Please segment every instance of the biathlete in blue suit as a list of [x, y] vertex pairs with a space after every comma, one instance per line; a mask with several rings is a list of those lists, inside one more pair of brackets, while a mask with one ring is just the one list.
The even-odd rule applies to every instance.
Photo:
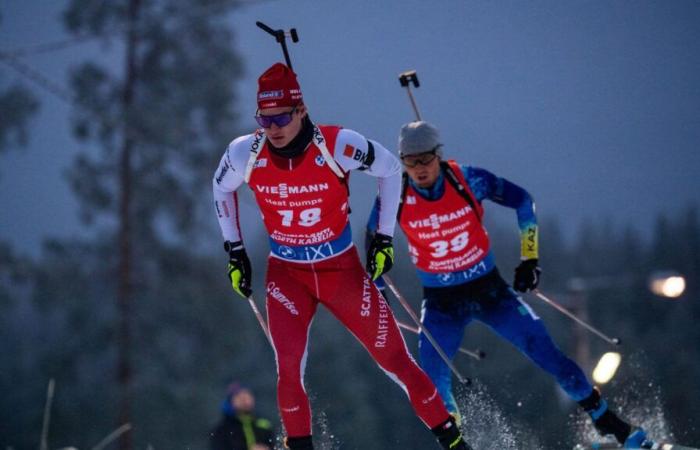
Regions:
[[[444, 161], [438, 131], [432, 124], [420, 121], [403, 125], [399, 139], [399, 152], [405, 170], [398, 219], [401, 228], [408, 240], [410, 256], [417, 270], [424, 292], [422, 322], [450, 359], [454, 358], [462, 339], [465, 327], [473, 320], [481, 321], [513, 345], [540, 367], [553, 376], [565, 392], [590, 415], [597, 430], [603, 435], [612, 434], [624, 447], [637, 448], [649, 442], [643, 429], [631, 426], [611, 411], [597, 388], [593, 387], [577, 364], [562, 353], [552, 340], [542, 321], [514, 290], [524, 293], [537, 287], [541, 271], [538, 265], [538, 230], [533, 199], [524, 189], [483, 169], [460, 165], [453, 161]], [[496, 266], [488, 235], [482, 223], [484, 210], [481, 205], [485, 199], [516, 210], [521, 236], [521, 263], [516, 269], [512, 288], [503, 280]], [[419, 343], [421, 365], [436, 385], [450, 412], [459, 418], [459, 411], [451, 390], [451, 374], [448, 367], [421, 332]], [[381, 205], [376, 201], [367, 227], [370, 236], [376, 228], [376, 218]]]

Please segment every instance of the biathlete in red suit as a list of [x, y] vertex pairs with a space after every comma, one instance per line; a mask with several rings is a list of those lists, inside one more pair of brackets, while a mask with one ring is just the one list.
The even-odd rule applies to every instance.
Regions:
[[[270, 238], [270, 248], [266, 281], [266, 302], [269, 327], [276, 358], [278, 377], [278, 406], [287, 435], [287, 445], [292, 449], [312, 449], [310, 405], [303, 384], [309, 328], [318, 305], [322, 304], [359, 340], [385, 372], [403, 388], [420, 419], [433, 431], [445, 449], [468, 449], [453, 419], [448, 413], [434, 385], [411, 357], [389, 308], [372, 281], [391, 268], [393, 261], [392, 237], [395, 225], [400, 193], [401, 168], [398, 160], [380, 144], [350, 130], [332, 126], [316, 126], [310, 121], [295, 74], [285, 65], [276, 63], [259, 78], [257, 121], [262, 128], [251, 134], [237, 138], [229, 145], [214, 176], [213, 187], [216, 210], [230, 260], [228, 270], [233, 289], [245, 298], [251, 295], [251, 270], [239, 229], [236, 190], [246, 181], [254, 194]], [[356, 169], [379, 178], [380, 207], [378, 230], [368, 252], [366, 272], [353, 245], [348, 219], [348, 174]]]

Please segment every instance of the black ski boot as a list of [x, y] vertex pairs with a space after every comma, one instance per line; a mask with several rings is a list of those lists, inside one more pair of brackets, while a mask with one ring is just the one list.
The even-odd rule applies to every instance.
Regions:
[[284, 443], [286, 448], [292, 450], [312, 450], [314, 449], [312, 441], [312, 437], [310, 436], [298, 437], [289, 437], [285, 438], [285, 442]]
[[609, 409], [606, 401], [601, 399], [600, 391], [595, 387], [589, 397], [578, 402], [581, 407], [591, 416], [594, 426], [601, 435], [614, 435], [617, 441], [623, 446], [632, 432], [632, 426], [628, 423], [621, 419]]
[[450, 416], [449, 419], [431, 430], [435, 435], [442, 448], [446, 450], [473, 450], [464, 440], [461, 434], [461, 432], [455, 421], [454, 417]]

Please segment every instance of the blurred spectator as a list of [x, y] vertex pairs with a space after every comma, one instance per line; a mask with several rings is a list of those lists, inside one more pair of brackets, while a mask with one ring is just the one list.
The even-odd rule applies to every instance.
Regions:
[[234, 381], [228, 386], [226, 397], [222, 404], [222, 417], [220, 421], [210, 434], [210, 450], [271, 450], [273, 446], [274, 434], [269, 420], [255, 416], [255, 399], [250, 389]]

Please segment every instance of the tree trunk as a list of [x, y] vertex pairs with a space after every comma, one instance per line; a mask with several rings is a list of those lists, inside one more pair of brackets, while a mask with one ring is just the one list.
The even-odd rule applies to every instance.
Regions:
[[[131, 307], [132, 286], [131, 277], [131, 232], [132, 167], [131, 163], [134, 140], [131, 112], [137, 75], [136, 70], [136, 50], [138, 37], [136, 27], [141, 0], [129, 0], [125, 71], [125, 79], [122, 100], [122, 105], [124, 125], [122, 150], [120, 154], [119, 179], [120, 196], [119, 201], [119, 234], [118, 290], [117, 294], [118, 310], [118, 363], [117, 380], [119, 388], [119, 405], [118, 426], [131, 422], [131, 382], [132, 378], [131, 357], [131, 324], [132, 320]], [[132, 450], [132, 432], [122, 434], [119, 443], [119, 450]]]

